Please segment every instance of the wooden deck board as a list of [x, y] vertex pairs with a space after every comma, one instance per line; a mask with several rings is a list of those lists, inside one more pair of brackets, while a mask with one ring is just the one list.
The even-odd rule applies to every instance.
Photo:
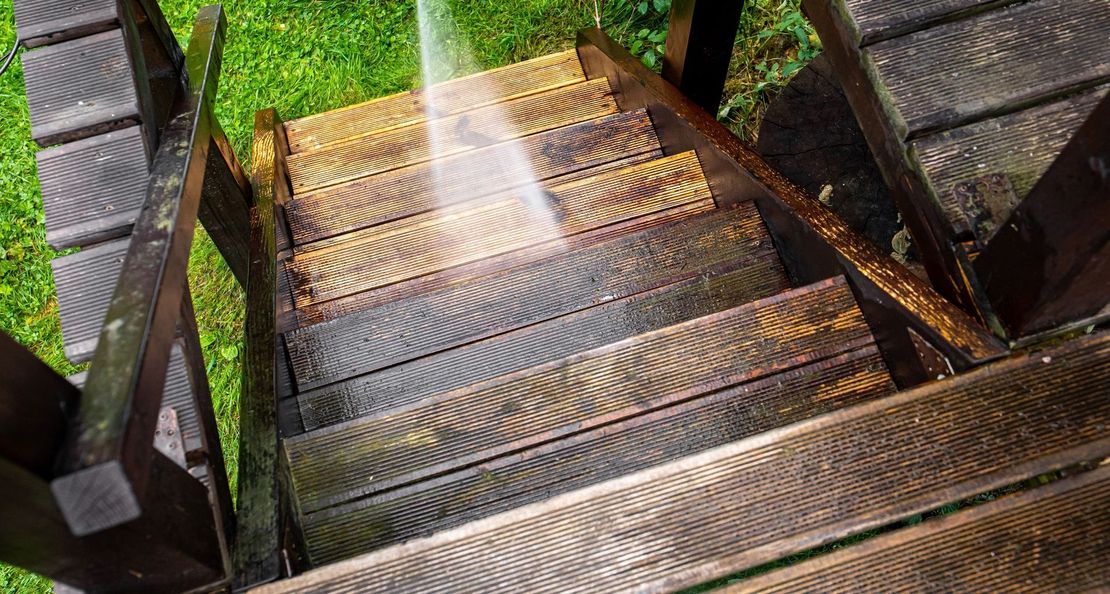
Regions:
[[738, 583], [727, 590], [728, 594], [787, 592], [885, 592], [900, 591], [1005, 592], [1018, 585], [1023, 591], [1096, 592], [1110, 586], [1110, 483], [1110, 465], [1100, 469], [906, 529], [887, 534], [780, 571]]
[[618, 112], [606, 79], [597, 79], [497, 104], [415, 125], [349, 139], [315, 150], [289, 155], [287, 160], [293, 191], [297, 194], [426, 161], [606, 116]]
[[285, 125], [291, 151], [295, 153], [318, 148], [329, 143], [427, 121], [427, 96], [433, 96], [435, 116], [441, 117], [467, 111], [493, 103], [502, 102], [584, 81], [585, 77], [575, 51], [571, 50], [444, 82], [427, 89], [418, 89], [323, 113], [288, 121]]
[[116, 0], [16, 0], [13, 7], [17, 28], [17, 36], [29, 47], [36, 47], [44, 44], [57, 42], [110, 29], [118, 25], [117, 4]]
[[705, 270], [702, 275], [622, 299], [612, 300], [590, 308], [426, 357], [301, 395], [298, 399], [305, 430], [310, 430], [364, 416], [375, 415], [396, 407], [408, 405], [430, 396], [628, 338], [639, 334], [740, 305], [787, 290], [790, 285], [769, 240], [763, 252], [754, 252], [744, 260]]
[[1110, 382], [1110, 334], [1102, 333], [1038, 353], [994, 363], [964, 375], [832, 413], [450, 530], [329, 566], [259, 589], [259, 593], [360, 591], [483, 592], [554, 592], [614, 590], [673, 591], [714, 580], [960, 500], [1083, 461], [1110, 455], [1110, 401], [1100, 389]]
[[882, 86], [880, 94], [888, 95], [899, 125], [910, 138], [1003, 114], [1110, 80], [1110, 49], [1105, 33], [1110, 27], [1110, 0], [1035, 0], [986, 12], [975, 16], [866, 47], [867, 60], [873, 64]]
[[407, 219], [329, 240], [328, 247], [305, 246], [314, 250], [295, 254], [288, 264], [297, 306], [316, 303], [414, 278], [623, 221], [690, 204], [701, 204], [713, 209], [712, 196], [694, 153], [689, 152], [581, 179], [551, 188], [540, 197], [514, 190], [474, 205], [469, 204], [443, 209], [412, 221]]
[[704, 270], [729, 261], [743, 260], [772, 248], [765, 228], [751, 203], [740, 208], [616, 238], [501, 271], [401, 299], [390, 299], [359, 313], [302, 328], [286, 335], [295, 377], [302, 391], [318, 387], [589, 307], [699, 275]]
[[387, 545], [419, 537], [670, 461], [827, 412], [893, 393], [895, 388], [874, 346], [738, 386], [503, 458], [399, 490], [308, 515], [304, 523], [311, 562], [319, 566]]
[[599, 120], [585, 122], [493, 146], [388, 172], [299, 196], [287, 205], [286, 212], [296, 244], [303, 244], [459, 203], [529, 183], [539, 182], [601, 165], [634, 155], [658, 153], [660, 146], [646, 111], [616, 114]]
[[46, 238], [51, 247], [58, 250], [128, 236], [146, 197], [148, 173], [148, 159], [141, 127], [132, 127], [40, 151], [36, 156], [46, 220]]
[[74, 140], [140, 122], [139, 108], [127, 50], [122, 34], [118, 29], [23, 53], [22, 59], [33, 138], [41, 146]]
[[74, 364], [86, 362], [92, 358], [131, 238], [124, 238], [82, 250], [77, 253], [57, 258], [51, 262], [57, 295], [66, 357]]
[[968, 17], [974, 14], [1016, 2], [1021, 0], [903, 0], [839, 0], [852, 18], [859, 33], [861, 45], [865, 46], [886, 39], [932, 27], [944, 22]]
[[831, 280], [652, 332], [421, 401], [418, 405], [325, 428], [285, 441], [294, 488], [303, 512], [313, 511], [435, 476], [703, 394], [866, 346], [872, 337], [843, 279]]

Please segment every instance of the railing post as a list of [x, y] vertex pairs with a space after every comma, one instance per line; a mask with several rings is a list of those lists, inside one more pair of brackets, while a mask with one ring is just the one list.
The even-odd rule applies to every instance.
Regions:
[[745, 5], [744, 0], [673, 0], [662, 72], [664, 78], [676, 86], [686, 95], [715, 117], [719, 108], [742, 12]]

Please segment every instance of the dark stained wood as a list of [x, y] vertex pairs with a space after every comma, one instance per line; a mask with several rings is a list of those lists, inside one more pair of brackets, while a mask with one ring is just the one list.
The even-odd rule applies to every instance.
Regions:
[[[158, 81], [169, 76], [172, 80], [177, 78], [171, 67], [167, 73], [163, 67], [161, 74], [157, 69], [159, 57], [155, 51], [147, 51], [140, 30], [139, 19], [136, 14], [136, 7], [132, 0], [118, 0], [118, 9], [120, 20], [120, 29], [126, 46], [132, 85], [137, 99], [138, 110], [143, 132], [149, 147], [159, 147], [161, 129], [169, 115], [177, 90], [175, 85], [159, 85]], [[153, 62], [148, 70], [148, 60]], [[155, 89], [160, 91], [156, 96]]]
[[28, 49], [85, 36], [115, 28], [118, 22], [117, 0], [16, 0], [13, 4], [17, 36]]
[[1005, 345], [917, 277], [874, 248], [816, 200], [784, 178], [738, 138], [605, 35], [591, 28], [579, 33], [579, 52], [588, 77], [608, 77], [625, 109], [648, 108], [666, 151], [695, 149], [717, 201], [723, 203], [746, 199], [755, 200], [771, 231], [784, 263], [796, 283], [807, 283], [845, 273], [896, 381], [904, 388], [932, 379], [917, 363], [914, 347], [904, 328], [911, 327], [941, 351], [959, 372], [1006, 354]]
[[738, 31], [740, 19], [746, 4], [745, 0], [672, 0], [665, 54], [663, 59], [662, 76], [710, 114], [716, 116], [721, 100]]
[[130, 238], [122, 238], [83, 249], [79, 252], [56, 258], [51, 263], [58, 301], [66, 358], [76, 364], [83, 363], [92, 358], [130, 243]]
[[301, 511], [311, 512], [487, 461], [730, 386], [754, 380], [867, 346], [872, 338], [843, 279], [830, 280], [700, 318], [432, 397], [410, 406], [283, 440]]
[[275, 355], [278, 351], [276, 327], [276, 248], [274, 204], [276, 192], [275, 185], [281, 158], [274, 132], [282, 125], [273, 109], [256, 113], [252, 158], [252, 181], [255, 193], [255, 204], [251, 210], [250, 233], [250, 257], [247, 281], [246, 353], [243, 368], [242, 400], [240, 408], [239, 487], [238, 529], [234, 548], [236, 589], [242, 589], [279, 579], [282, 571], [281, 550], [283, 531], [279, 492], [278, 441]]
[[218, 78], [217, 39], [223, 34], [225, 23], [220, 7], [209, 7], [200, 12], [189, 49], [190, 92], [180, 97], [172, 120], [163, 137], [163, 145], [155, 157], [145, 206], [137, 222], [87, 380], [86, 387], [59, 465], [59, 475], [50, 486], [73, 533], [86, 535], [128, 522], [142, 515], [141, 501], [148, 488], [152, 442], [170, 350], [181, 311], [187, 264], [209, 145], [207, 95], [213, 94]]
[[[211, 238], [241, 286], [246, 288], [249, 253], [249, 238], [250, 234], [249, 215], [252, 198], [249, 184], [240, 185], [234, 169], [228, 167], [228, 161], [238, 163], [233, 153], [227, 158], [223, 155], [220, 144], [213, 138], [209, 147], [201, 200], [198, 211], [198, 217], [205, 230]], [[231, 150], [225, 143], [223, 148]]]
[[54, 457], [64, 438], [66, 413], [77, 405], [79, 394], [77, 389], [6, 334], [0, 332], [0, 397], [0, 459], [5, 460], [41, 477], [49, 477], [52, 472]]
[[729, 594], [815, 591], [832, 592], [953, 591], [1000, 592], [1017, 586], [1030, 591], [1098, 591], [1110, 584], [1110, 495], [1110, 467], [1105, 466], [1094, 471], [1002, 499], [863, 542], [766, 575], [739, 582], [726, 590]]
[[918, 0], [839, 0], [838, 6], [852, 17], [860, 37], [859, 45], [862, 46], [929, 28], [948, 21], [958, 20], [985, 11], [1017, 2], [1022, 0], [931, 0], [925, 3]]
[[651, 467], [814, 416], [893, 393], [894, 386], [874, 346], [870, 347], [714, 393], [530, 449], [408, 487], [311, 514], [304, 520], [310, 555], [317, 566], [388, 545], [423, 536]]
[[1000, 229], [973, 265], [996, 312], [1013, 336], [1020, 337], [1075, 323], [1096, 315], [1110, 302], [1110, 138], [1110, 98], [1104, 98], [1046, 173]]
[[431, 536], [323, 568], [264, 589], [260, 593], [361, 591], [556, 592], [585, 583], [592, 590], [674, 591], [693, 586], [877, 528], [950, 503], [1086, 461], [1110, 455], [1110, 401], [1100, 389], [1110, 382], [1110, 335], [1102, 333], [1041, 352], [996, 362], [961, 376], [838, 411]]

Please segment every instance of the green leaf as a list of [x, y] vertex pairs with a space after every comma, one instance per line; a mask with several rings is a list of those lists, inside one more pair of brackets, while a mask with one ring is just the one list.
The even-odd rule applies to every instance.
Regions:
[[661, 30], [653, 33], [649, 35], [649, 40], [655, 43], [660, 43], [666, 40], [667, 36], [667, 30]]
[[639, 4], [637, 8], [638, 12], [642, 15], [646, 14], [648, 11], [649, 5], [646, 0]]
[[220, 349], [220, 354], [222, 358], [228, 361], [234, 361], [238, 356], [238, 346], [234, 344], [228, 345]]
[[667, 11], [669, 8], [669, 4], [670, 4], [669, 0], [653, 0], [653, 3], [656, 10], [661, 13]]
[[657, 62], [657, 55], [653, 49], [649, 49], [645, 54], [643, 58], [644, 63], [650, 67], [654, 68]]

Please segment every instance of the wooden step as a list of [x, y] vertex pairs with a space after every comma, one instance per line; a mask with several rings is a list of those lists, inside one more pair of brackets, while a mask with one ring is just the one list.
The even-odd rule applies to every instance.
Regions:
[[414, 278], [630, 219], [688, 205], [700, 205], [705, 211], [714, 208], [713, 198], [693, 151], [553, 186], [542, 198], [547, 204], [529, 204], [530, 198], [517, 189], [474, 205], [466, 204], [434, 212], [427, 217], [398, 221], [299, 249], [287, 265], [297, 306], [320, 302]]
[[330, 143], [419, 123], [427, 119], [427, 100], [430, 94], [434, 102], [434, 116], [442, 117], [584, 81], [585, 77], [575, 50], [569, 50], [462, 78], [443, 82], [427, 89], [418, 89], [323, 113], [285, 122], [285, 127], [291, 151], [295, 153], [317, 148]]
[[1110, 49], [1105, 32], [1110, 29], [1110, 4], [1105, 0], [1086, 1], [1064, 0], [1036, 0], [992, 10], [975, 16], [869, 46], [867, 51], [899, 122], [910, 138], [990, 117], [1110, 81]]
[[[291, 328], [306, 326], [369, 310], [387, 304], [463, 283], [549, 258], [557, 257], [621, 237], [695, 217], [707, 212], [704, 204], [696, 203], [685, 207], [675, 208], [592, 230], [570, 237], [557, 239], [479, 261], [379, 288], [343, 297], [330, 301], [304, 305], [292, 312]], [[287, 267], [284, 260], [278, 262], [279, 270], [285, 272]], [[292, 293], [290, 289], [287, 301], [292, 304]]]
[[660, 146], [646, 110], [637, 110], [557, 129], [510, 142], [396, 170], [299, 196], [285, 207], [295, 243], [303, 244], [497, 193], [513, 187], [560, 177], [637, 155], [661, 156]]
[[1110, 586], [1110, 465], [1093, 471], [876, 538], [788, 568], [736, 584], [727, 589], [730, 594], [782, 592], [890, 592], [897, 591], [1004, 592], [1016, 587], [1022, 591], [1097, 592]]
[[1018, 198], [1023, 199], [1056, 159], [1066, 145], [1110, 88], [1105, 86], [1038, 107], [979, 122], [922, 138], [912, 143], [912, 149], [922, 169], [938, 192], [937, 198], [953, 229], [964, 237], [973, 237], [976, 231], [952, 191], [955, 185], [987, 174], [1004, 173], [1013, 185]]
[[876, 349], [871, 346], [837, 357], [727, 389], [674, 406], [629, 419], [404, 488], [312, 514], [302, 520], [311, 561], [316, 565], [333, 562], [386, 545], [430, 534], [689, 455], [814, 416], [893, 393], [894, 386]]
[[618, 111], [606, 79], [599, 79], [579, 83], [419, 124], [352, 138], [311, 151], [291, 154], [287, 160], [293, 191], [297, 194], [426, 161], [606, 116]]
[[21, 55], [33, 138], [42, 147], [69, 141], [136, 124], [140, 121], [139, 107], [127, 49], [121, 30], [113, 30], [27, 52]]
[[132, 127], [40, 151], [36, 156], [45, 212], [47, 242], [56, 250], [86, 245], [129, 235], [147, 194], [148, 158], [141, 126]]
[[842, 13], [852, 15], [862, 47], [875, 42], [931, 27], [946, 21], [958, 20], [1001, 5], [1010, 4], [1022, 0], [932, 0], [928, 2], [916, 0], [834, 0], [838, 4], [842, 2], [846, 9]]
[[117, 0], [15, 0], [13, 8], [17, 29], [17, 36], [28, 48], [58, 42], [111, 29], [118, 25]]
[[763, 253], [752, 254], [746, 259], [707, 269], [699, 276], [622, 299], [609, 301], [588, 309], [379, 371], [372, 374], [302, 394], [299, 398], [299, 412], [306, 431], [359, 417], [384, 413], [392, 408], [408, 405], [430, 396], [628, 338], [632, 336], [734, 307], [787, 290], [790, 284], [769, 241]]
[[300, 509], [308, 513], [493, 459], [696, 396], [866, 346], [872, 338], [848, 288], [841, 279], [834, 279], [727, 311], [641, 335], [600, 348], [424, 400], [412, 406], [318, 430], [284, 441]]
[[81, 250], [77, 253], [57, 258], [51, 262], [59, 306], [65, 355], [74, 364], [86, 363], [93, 355], [130, 242], [128, 237]]
[[[434, 535], [335, 564], [261, 588], [259, 592], [419, 591], [424, 592], [542, 592], [639, 590], [670, 591], [695, 586], [1082, 461], [1110, 456], [1110, 402], [1102, 390], [1110, 381], [1110, 334], [1105, 333], [1077, 340], [1053, 349], [1002, 361], [959, 376], [779, 429]], [[442, 447], [433, 431], [411, 436], [426, 449]], [[330, 453], [340, 457], [350, 446], [347, 441]]]
[[703, 271], [728, 262], [742, 261], [768, 254], [774, 248], [755, 207], [748, 202], [738, 208], [613, 239], [458, 283], [404, 299], [389, 300], [359, 313], [299, 329], [286, 335], [294, 375], [301, 391], [370, 372], [613, 300], [700, 275]]

